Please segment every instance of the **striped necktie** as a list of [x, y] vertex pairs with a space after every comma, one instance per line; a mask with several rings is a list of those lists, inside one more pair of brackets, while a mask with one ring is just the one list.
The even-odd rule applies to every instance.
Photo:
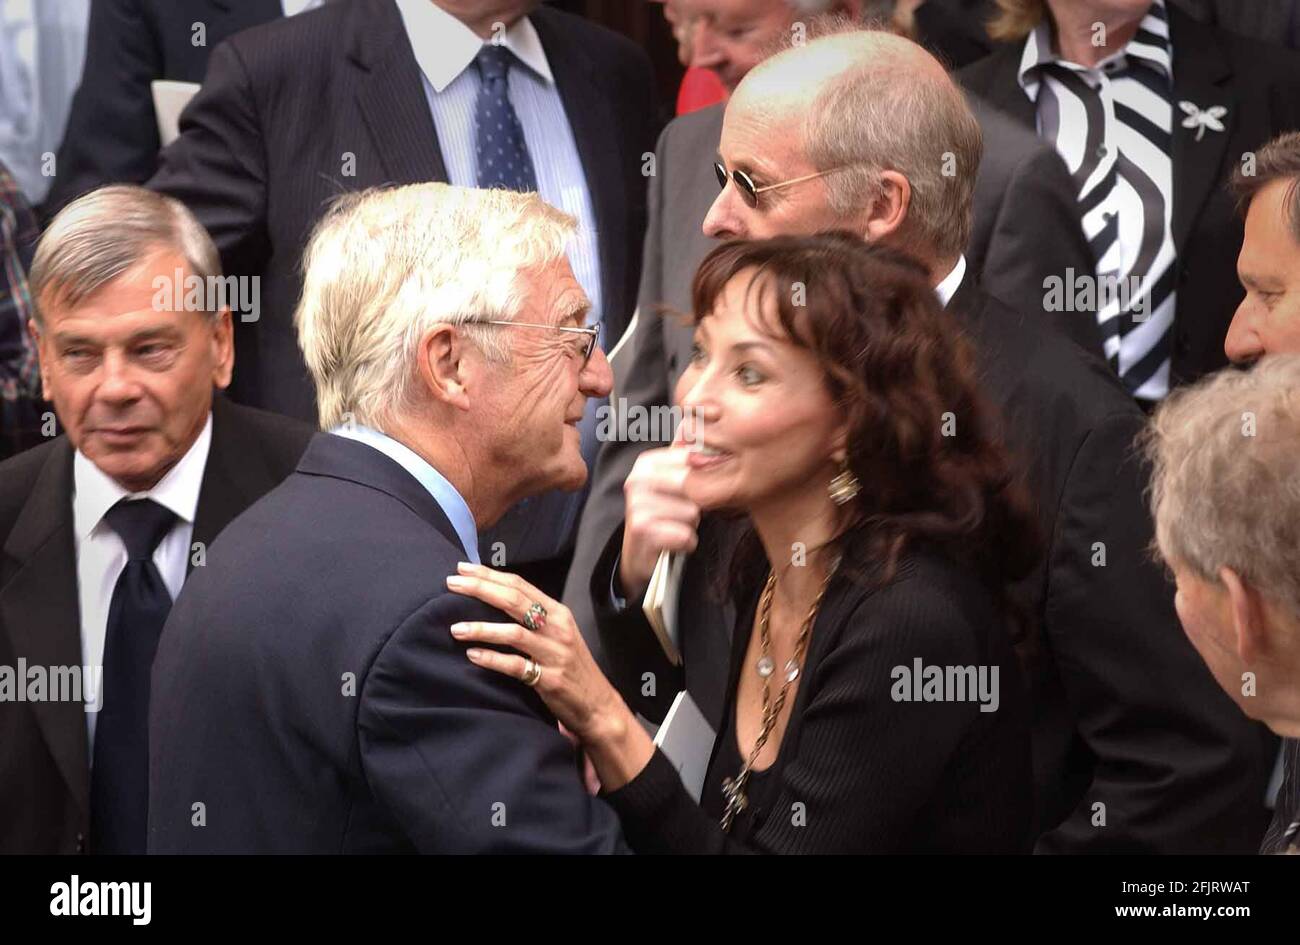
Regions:
[[1170, 226], [1172, 214], [1172, 117], [1168, 30], [1163, 5], [1155, 3], [1123, 55], [1110, 60], [1098, 74], [1050, 60], [1042, 64], [1040, 85], [1038, 107], [1042, 135], [1057, 144], [1073, 171], [1083, 229], [1096, 263], [1096, 314], [1107, 359], [1133, 395], [1154, 402], [1168, 391], [1175, 297], [1176, 259]]

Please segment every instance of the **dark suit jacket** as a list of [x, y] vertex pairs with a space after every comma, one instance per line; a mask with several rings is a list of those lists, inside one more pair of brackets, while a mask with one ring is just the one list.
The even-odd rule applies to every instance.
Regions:
[[[1244, 156], [1280, 133], [1300, 127], [1300, 55], [1201, 24], [1173, 6], [1167, 10], [1173, 53], [1173, 165], [1174, 199], [1172, 227], [1177, 255], [1177, 310], [1174, 330], [1171, 385], [1186, 383], [1227, 364], [1223, 346], [1227, 328], [1243, 294], [1236, 275], [1236, 260], [1241, 248], [1243, 228], [1225, 184]], [[966, 88], [1032, 131], [1036, 126], [1036, 108], [1016, 81], [1024, 44], [1008, 44], [989, 57], [957, 73]], [[1195, 130], [1182, 127], [1181, 101], [1189, 101], [1204, 109], [1225, 106], [1224, 132], [1207, 131], [1197, 142]], [[1069, 311], [1056, 316], [1066, 333], [1101, 357], [1101, 339], [1094, 315]]]
[[1261, 846], [1260, 853], [1271, 854], [1300, 852], [1300, 829], [1295, 826], [1300, 823], [1300, 739], [1288, 738], [1283, 741], [1283, 756], [1284, 768], [1283, 779], [1278, 792], [1274, 816]]
[[[689, 313], [691, 281], [698, 266], [716, 242], [704, 236], [700, 227], [719, 189], [712, 165], [720, 137], [724, 109], [721, 105], [677, 118], [663, 131], [657, 150], [657, 174], [651, 179], [649, 213], [638, 315], [611, 357], [615, 378], [611, 404], [660, 405], [671, 404], [674, 385], [688, 364], [694, 331], [672, 318], [661, 318], [661, 308]], [[1073, 186], [1064, 165], [1053, 149], [990, 107], [972, 101], [983, 132], [985, 147], [976, 183], [974, 220], [967, 258], [969, 270], [987, 290], [1020, 311], [1039, 312], [1042, 307], [1044, 277], [1069, 267], [1091, 268], [1090, 252], [1077, 221]], [[586, 590], [597, 556], [623, 517], [623, 485], [639, 453], [662, 443], [611, 441], [603, 445], [594, 470], [564, 597], [581, 627], [593, 626], [592, 604]]]
[[1266, 42], [1286, 45], [1293, 49], [1300, 49], [1300, 4], [1295, 0], [1173, 0], [1199, 20]]
[[[778, 756], [746, 793], [750, 803], [727, 835], [720, 830], [722, 778], [738, 774], [741, 756], [735, 741], [735, 695], [741, 672], [753, 672], [745, 660], [762, 582], [746, 587], [719, 688], [727, 704], [699, 806], [690, 798], [671, 764], [661, 753], [631, 782], [606, 797], [619, 813], [631, 844], [638, 853], [1026, 853], [1032, 847], [1032, 793], [1028, 709], [1018, 665], [1010, 645], [1007, 621], [988, 590], [969, 572], [935, 549], [917, 547], [901, 559], [895, 578], [881, 588], [855, 583], [842, 574], [833, 579], [819, 612]], [[981, 711], [973, 691], [966, 701], [924, 702], [894, 700], [896, 666], [913, 670], [916, 658], [925, 666], [998, 667], [996, 711]], [[601, 635], [646, 638], [651, 632], [638, 607], [619, 614], [603, 609]], [[718, 629], [693, 625], [713, 615], [689, 607], [681, 613], [688, 645]], [[802, 803], [803, 824], [792, 814]], [[695, 652], [687, 665], [694, 672]]]
[[[447, 628], [458, 620], [504, 621], [505, 615], [446, 589], [444, 579], [466, 555], [445, 513], [419, 482], [395, 462], [369, 446], [326, 433], [313, 439], [294, 474], [226, 530], [171, 612], [156, 656], [151, 711], [149, 852], [282, 852], [309, 853], [441, 852], [614, 852], [623, 846], [617, 820], [610, 808], [586, 793], [572, 748], [535, 692], [515, 680], [471, 664]], [[195, 803], [202, 803], [202, 825], [196, 825]]]
[[[57, 174], [43, 210], [49, 217], [78, 196], [109, 183], [143, 183], [157, 170], [160, 142], [149, 83], [156, 80], [202, 82], [210, 51], [233, 33], [282, 17], [282, 0], [92, 0], [83, 78], [73, 99], [64, 136], [57, 158]], [[195, 45], [194, 23], [205, 25], [205, 44]]]
[[997, 8], [990, 0], [926, 0], [916, 10], [914, 16], [918, 42], [934, 53], [951, 69], [959, 69], [984, 57], [995, 47], [986, 30], [986, 24]]
[[[314, 396], [291, 321], [301, 288], [300, 261], [305, 242], [332, 197], [373, 186], [446, 180], [446, 171], [418, 67], [394, 0], [347, 0], [245, 32], [215, 49], [202, 89], [181, 116], [180, 138], [165, 150], [151, 187], [183, 200], [214, 237], [226, 274], [262, 276], [261, 320], [236, 326], [237, 368], [232, 390], [236, 399], [307, 419], [315, 419]], [[651, 69], [645, 54], [626, 39], [583, 20], [542, 6], [530, 15], [548, 57], [574, 133], [600, 231], [603, 303], [609, 339], [620, 336], [634, 301], [644, 226], [645, 182], [641, 156], [651, 150], [656, 129]]]
[[[1173, 588], [1147, 552], [1153, 535], [1143, 495], [1149, 474], [1131, 450], [1145, 418], [1105, 366], [1059, 335], [1013, 312], [965, 282], [950, 304], [976, 344], [984, 388], [1003, 417], [1004, 435], [1027, 475], [1048, 549], [1043, 563], [1015, 589], [1018, 601], [1037, 627], [1037, 643], [1028, 653], [1039, 852], [1248, 852], [1256, 847], [1262, 832], [1262, 799], [1275, 750], [1218, 687], [1180, 629], [1172, 604]], [[710, 628], [682, 641], [685, 686], [710, 720], [721, 719], [729, 644], [722, 637], [726, 616], [713, 616], [683, 629]], [[602, 647], [609, 671], [629, 701], [638, 699], [644, 672], [660, 673], [660, 693], [680, 680], [650, 638], [606, 637]], [[717, 612], [705, 594], [708, 585], [688, 562], [680, 609], [687, 613]], [[609, 592], [622, 529], [611, 538], [591, 579], [591, 593]], [[656, 710], [642, 699], [635, 704], [648, 715]]]
[[[72, 507], [74, 450], [64, 436], [0, 463], [0, 665], [13, 666], [23, 657], [29, 666], [83, 666]], [[0, 853], [84, 853], [89, 830], [89, 760], [85, 713], [80, 702], [0, 702]], [[290, 473], [312, 434], [311, 428], [286, 418], [235, 405], [218, 396], [214, 399], [212, 439], [191, 540], [208, 546], [236, 516]]]

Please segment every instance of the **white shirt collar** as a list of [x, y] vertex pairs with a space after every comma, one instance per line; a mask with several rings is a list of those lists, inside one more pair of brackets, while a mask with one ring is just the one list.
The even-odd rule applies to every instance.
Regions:
[[944, 307], [947, 307], [963, 280], [967, 268], [967, 264], [963, 254], [948, 275], [935, 287], [935, 291]]
[[282, 5], [285, 17], [291, 17], [298, 14], [315, 8], [322, 5], [325, 0], [282, 0]]
[[192, 524], [195, 517], [204, 473], [211, 443], [212, 416], [209, 412], [205, 425], [189, 449], [152, 489], [139, 493], [131, 493], [101, 470], [79, 450], [74, 454], [74, 493], [73, 497], [74, 529], [78, 542], [86, 540], [110, 508], [123, 498], [149, 498], [172, 511], [183, 521]]
[[[418, 65], [436, 92], [440, 93], [471, 64], [485, 42], [464, 23], [429, 0], [396, 0]], [[527, 16], [520, 18], [503, 33], [500, 44], [508, 49], [525, 65], [549, 84], [553, 84], [554, 78], [539, 37]]]

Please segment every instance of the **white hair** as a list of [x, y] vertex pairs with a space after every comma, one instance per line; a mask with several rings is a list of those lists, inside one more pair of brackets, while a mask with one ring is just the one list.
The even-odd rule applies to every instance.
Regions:
[[1296, 462], [1300, 441], [1300, 354], [1268, 355], [1249, 371], [1226, 369], [1170, 395], [1157, 410], [1142, 440], [1153, 467], [1151, 498], [1158, 552], [1168, 563], [1182, 563], [1203, 580], [1217, 584], [1222, 567], [1232, 568], [1262, 595], [1283, 606], [1291, 617], [1300, 617], [1300, 464]]
[[383, 430], [391, 418], [412, 404], [418, 341], [436, 324], [460, 325], [488, 357], [501, 362], [509, 357], [508, 333], [470, 326], [488, 320], [513, 320], [520, 310], [524, 288], [521, 274], [562, 258], [577, 221], [531, 194], [455, 187], [435, 182], [395, 188], [370, 190], [340, 198], [317, 226], [305, 251], [303, 293], [294, 317], [299, 343], [316, 388], [320, 425], [326, 430], [350, 419]]

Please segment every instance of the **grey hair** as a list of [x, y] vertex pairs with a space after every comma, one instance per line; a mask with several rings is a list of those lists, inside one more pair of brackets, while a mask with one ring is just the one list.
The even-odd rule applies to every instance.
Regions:
[[1300, 354], [1264, 356], [1249, 372], [1228, 368], [1172, 394], [1158, 407], [1140, 442], [1153, 469], [1150, 499], [1155, 525], [1157, 553], [1169, 564], [1180, 563], [1204, 580], [1217, 584], [1221, 568], [1230, 567], [1264, 596], [1285, 607], [1290, 615], [1300, 615], [1300, 466], [1295, 459], [1300, 436]]
[[42, 309], [48, 304], [75, 306], [90, 298], [150, 255], [161, 250], [172, 250], [182, 256], [191, 275], [205, 280], [221, 277], [220, 257], [208, 233], [189, 210], [178, 200], [135, 185], [111, 185], [86, 193], [59, 211], [40, 239], [28, 276], [36, 324], [43, 325]]
[[538, 195], [428, 183], [349, 194], [337, 200], [318, 224], [304, 253], [304, 289], [294, 317], [299, 343], [316, 388], [320, 426], [325, 430], [350, 420], [381, 429], [414, 403], [416, 358], [421, 337], [438, 323], [458, 326], [492, 361], [505, 362], [511, 354], [507, 333], [473, 323], [491, 320], [513, 320], [521, 309], [526, 288], [523, 273], [561, 259], [577, 226], [575, 219], [543, 202]]
[[[836, 214], [849, 215], [869, 205], [879, 194], [881, 171], [892, 170], [905, 176], [911, 188], [911, 200], [902, 234], [940, 258], [956, 257], [967, 248], [972, 227], [975, 182], [982, 154], [981, 128], [963, 94], [950, 79], [921, 75], [898, 66], [889, 55], [878, 61], [867, 61], [831, 78], [815, 98], [804, 120], [805, 153], [818, 170], [842, 169], [825, 177], [829, 205]], [[848, 19], [825, 23], [809, 46], [862, 30]]]

